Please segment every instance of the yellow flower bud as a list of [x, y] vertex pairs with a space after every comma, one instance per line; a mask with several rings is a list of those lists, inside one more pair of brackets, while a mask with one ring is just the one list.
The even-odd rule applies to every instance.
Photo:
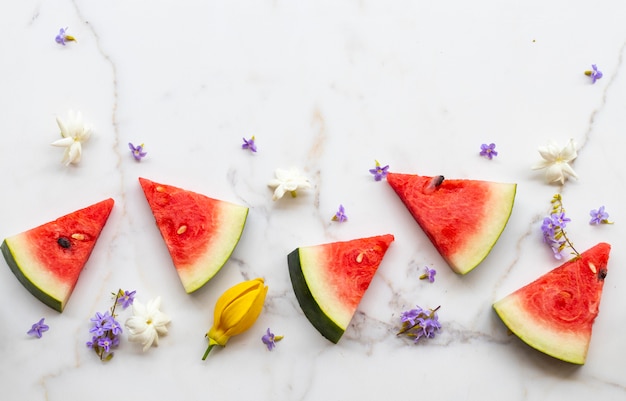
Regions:
[[264, 281], [261, 277], [256, 279], [245, 281], [238, 284], [225, 291], [216, 302], [214, 313], [214, 321], [213, 326], [206, 334], [209, 340], [209, 345], [202, 359], [205, 360], [212, 348], [216, 345], [225, 346], [230, 337], [243, 333], [251, 327], [256, 321], [262, 310], [268, 287], [264, 285]]

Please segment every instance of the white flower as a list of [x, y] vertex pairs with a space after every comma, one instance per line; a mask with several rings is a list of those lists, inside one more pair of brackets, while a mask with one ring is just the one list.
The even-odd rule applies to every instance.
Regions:
[[573, 139], [570, 139], [566, 147], [560, 148], [552, 141], [549, 142], [547, 146], [541, 146], [537, 149], [544, 160], [537, 163], [531, 168], [536, 169], [542, 169], [546, 168], [545, 176], [547, 183], [553, 183], [560, 182], [562, 185], [568, 177], [578, 178], [576, 174], [569, 164], [571, 162], [576, 159], [577, 153]]
[[307, 178], [301, 175], [297, 169], [284, 170], [282, 169], [276, 169], [275, 174], [276, 178], [271, 180], [268, 184], [268, 186], [275, 189], [273, 196], [273, 201], [280, 199], [286, 192], [290, 192], [295, 198], [297, 189], [302, 188], [302, 189], [311, 188], [311, 185]]
[[52, 143], [53, 146], [64, 147], [66, 148], [62, 161], [66, 166], [72, 163], [78, 163], [81, 158], [82, 148], [81, 144], [87, 141], [91, 135], [91, 127], [83, 124], [81, 112], [74, 113], [71, 109], [68, 113], [68, 118], [65, 123], [57, 117], [57, 123], [61, 131], [62, 138]]
[[126, 320], [125, 325], [129, 332], [129, 341], [134, 342], [140, 342], [143, 346], [144, 352], [153, 345], [158, 345], [158, 339], [159, 335], [165, 335], [168, 331], [166, 326], [170, 323], [170, 318], [159, 310], [161, 299], [159, 296], [154, 299], [149, 301], [145, 306], [135, 299], [133, 305], [133, 316]]

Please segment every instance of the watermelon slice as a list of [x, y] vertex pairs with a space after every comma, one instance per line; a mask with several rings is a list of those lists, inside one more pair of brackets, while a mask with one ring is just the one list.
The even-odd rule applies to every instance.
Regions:
[[140, 177], [139, 181], [184, 288], [187, 293], [196, 291], [209, 281], [226, 263], [239, 241], [247, 218], [248, 208], [227, 202], [210, 198], [200, 194], [169, 185], [161, 184]]
[[516, 190], [516, 184], [501, 183], [473, 180], [448, 180], [440, 176], [433, 177], [394, 173], [390, 172], [387, 176], [387, 180], [441, 255], [456, 274], [467, 274], [485, 259], [497, 241], [505, 227], [512, 211]]
[[61, 217], [56, 220], [5, 239], [0, 247], [7, 263], [19, 281], [36, 297], [45, 304], [59, 312], [63, 311], [74, 289], [80, 274], [90, 255], [114, 205], [114, 199], [108, 199]]
[[508, 328], [530, 346], [553, 357], [575, 364], [584, 364], [592, 333], [592, 326], [599, 311], [599, 307], [610, 250], [610, 244], [600, 243], [575, 258], [565, 263], [495, 303], [493, 307]]
[[344, 333], [381, 262], [390, 244], [394, 239], [393, 234], [379, 236], [298, 248], [288, 255], [288, 265], [294, 291], [300, 305], [307, 318], [320, 333], [333, 343], [337, 343]]

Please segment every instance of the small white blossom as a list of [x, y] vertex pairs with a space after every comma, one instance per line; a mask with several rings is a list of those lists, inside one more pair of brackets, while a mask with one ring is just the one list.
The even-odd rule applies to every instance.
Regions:
[[57, 117], [57, 123], [61, 131], [62, 138], [52, 143], [53, 146], [64, 147], [66, 148], [61, 162], [67, 166], [72, 163], [77, 163], [81, 160], [82, 147], [82, 143], [86, 142], [90, 138], [92, 131], [91, 127], [83, 124], [81, 112], [74, 113], [71, 109], [68, 113], [68, 118], [65, 123]]
[[573, 139], [570, 139], [567, 145], [560, 149], [557, 144], [552, 141], [549, 142], [547, 146], [541, 146], [537, 149], [544, 160], [537, 163], [532, 167], [534, 170], [546, 168], [545, 176], [547, 183], [555, 183], [560, 182], [562, 185], [568, 177], [578, 178], [576, 174], [569, 163], [576, 159], [577, 153]]
[[311, 185], [307, 178], [301, 175], [297, 169], [284, 170], [282, 169], [276, 169], [275, 174], [276, 178], [271, 180], [268, 184], [269, 187], [274, 188], [273, 201], [280, 199], [286, 192], [290, 192], [295, 198], [297, 189], [304, 189], [311, 188]]
[[170, 323], [170, 318], [159, 310], [162, 298], [158, 297], [149, 301], [145, 306], [136, 299], [133, 304], [133, 316], [126, 320], [125, 325], [129, 332], [129, 341], [142, 343], [144, 352], [153, 345], [158, 345], [158, 341], [159, 335], [165, 335], [168, 331], [166, 326]]

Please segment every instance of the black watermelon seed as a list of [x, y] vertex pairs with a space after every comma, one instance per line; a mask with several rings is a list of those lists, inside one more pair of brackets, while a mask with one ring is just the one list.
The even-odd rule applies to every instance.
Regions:
[[57, 242], [61, 247], [66, 249], [70, 248], [71, 244], [70, 240], [66, 237], [59, 237], [57, 241]]

